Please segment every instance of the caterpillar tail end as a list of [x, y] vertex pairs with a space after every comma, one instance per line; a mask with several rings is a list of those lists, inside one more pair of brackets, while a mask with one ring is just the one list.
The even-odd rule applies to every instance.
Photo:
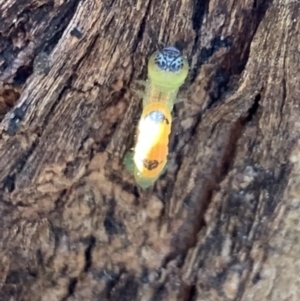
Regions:
[[151, 177], [151, 179], [143, 177], [141, 177], [137, 175], [135, 175], [135, 179], [137, 184], [143, 189], [146, 189], [150, 187], [154, 184], [157, 179], [158, 178], [152, 179]]
[[141, 188], [145, 189], [149, 188], [149, 187], [154, 185], [154, 184], [158, 179], [160, 176], [164, 174], [167, 170], [167, 164], [166, 164], [160, 174], [154, 178], [150, 178], [143, 176], [138, 172], [134, 171], [134, 175], [136, 182]]
[[123, 164], [124, 164], [127, 171], [134, 176], [136, 182], [142, 189], [146, 189], [153, 185], [157, 179], [158, 178], [152, 179], [154, 178], [148, 178], [144, 177], [136, 172], [133, 157], [134, 159], [134, 153], [130, 151], [128, 151], [125, 155], [123, 159]]

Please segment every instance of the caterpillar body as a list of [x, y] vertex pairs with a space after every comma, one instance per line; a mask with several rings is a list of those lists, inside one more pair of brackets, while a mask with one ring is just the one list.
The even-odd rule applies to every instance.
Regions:
[[169, 136], [171, 131], [172, 117], [172, 112], [179, 88], [184, 82], [187, 76], [189, 68], [188, 61], [177, 48], [170, 46], [160, 51], [155, 52], [150, 58], [148, 62], [148, 79], [145, 85], [145, 93], [143, 99], [143, 109], [138, 128], [137, 139], [133, 154], [129, 160], [131, 160], [132, 168], [130, 168], [134, 175], [136, 181], [142, 188], [146, 188], [154, 184], [154, 183], [164, 171], [166, 166], [168, 153]]

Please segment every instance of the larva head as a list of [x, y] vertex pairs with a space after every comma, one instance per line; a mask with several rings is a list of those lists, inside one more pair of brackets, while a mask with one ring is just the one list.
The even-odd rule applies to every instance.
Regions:
[[148, 75], [151, 81], [160, 86], [167, 88], [175, 89], [180, 87], [184, 82], [188, 74], [189, 66], [187, 59], [181, 53], [177, 48], [170, 46], [160, 51], [155, 52], [150, 58], [148, 64]]

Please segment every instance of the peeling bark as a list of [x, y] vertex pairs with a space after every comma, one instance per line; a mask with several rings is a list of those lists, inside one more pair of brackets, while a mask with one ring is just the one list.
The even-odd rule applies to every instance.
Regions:
[[[235, 0], [157, 1], [152, 0], [120, 1], [32, 1], [7, 0], [0, 2], [0, 210], [2, 217], [0, 223], [0, 300], [52, 300], [130, 300], [265, 301], [300, 300], [299, 278], [300, 258], [299, 230], [300, 192], [299, 53], [300, 5], [297, 1], [269, 0]], [[125, 152], [133, 146], [137, 120], [141, 112], [141, 101], [132, 92], [134, 79], [145, 79], [147, 58], [160, 44], [181, 46], [192, 64], [189, 78], [181, 93], [188, 100], [175, 106], [168, 170], [152, 188], [144, 191], [139, 189], [122, 163]]]

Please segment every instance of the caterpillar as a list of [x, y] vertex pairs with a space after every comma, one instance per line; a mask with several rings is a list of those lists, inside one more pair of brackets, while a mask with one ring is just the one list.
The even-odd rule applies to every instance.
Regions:
[[147, 188], [154, 184], [154, 183], [165, 170], [167, 161], [168, 152], [169, 136], [171, 131], [172, 117], [171, 113], [176, 100], [178, 91], [184, 82], [188, 74], [189, 65], [186, 57], [182, 56], [181, 52], [172, 45], [152, 54], [148, 62], [148, 80], [144, 83], [145, 87], [145, 92], [143, 96], [143, 111], [139, 122], [136, 145], [133, 153], [127, 153], [124, 160], [127, 167], [134, 175], [137, 184], [143, 188]]

